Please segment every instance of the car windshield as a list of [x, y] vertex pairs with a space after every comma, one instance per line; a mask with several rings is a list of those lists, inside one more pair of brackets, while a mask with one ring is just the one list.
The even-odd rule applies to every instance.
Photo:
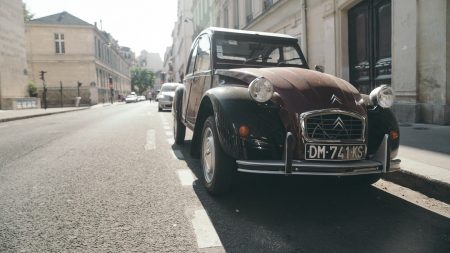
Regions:
[[233, 62], [250, 65], [268, 65], [279, 66], [292, 65], [302, 67], [304, 67], [304, 63], [294, 43], [287, 41], [286, 43], [277, 41], [271, 41], [269, 40], [261, 41], [254, 39], [225, 39], [216, 39], [216, 54], [218, 63], [233, 63]]
[[171, 92], [175, 91], [175, 90], [177, 86], [173, 85], [164, 85], [163, 87], [162, 85], [161, 92]]

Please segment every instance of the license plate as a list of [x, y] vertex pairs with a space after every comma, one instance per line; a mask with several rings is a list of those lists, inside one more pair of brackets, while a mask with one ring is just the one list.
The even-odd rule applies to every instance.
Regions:
[[360, 160], [365, 158], [366, 152], [366, 145], [344, 144], [305, 144], [305, 160], [341, 160], [345, 161], [354, 160]]

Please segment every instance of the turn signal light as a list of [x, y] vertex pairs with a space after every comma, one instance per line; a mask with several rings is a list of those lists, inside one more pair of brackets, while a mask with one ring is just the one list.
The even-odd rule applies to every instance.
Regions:
[[248, 126], [244, 125], [242, 125], [241, 127], [240, 125], [239, 131], [239, 135], [244, 138], [248, 137], [248, 136], [250, 132], [250, 130]]
[[390, 131], [390, 136], [392, 140], [395, 140], [399, 138], [399, 133], [396, 131]]

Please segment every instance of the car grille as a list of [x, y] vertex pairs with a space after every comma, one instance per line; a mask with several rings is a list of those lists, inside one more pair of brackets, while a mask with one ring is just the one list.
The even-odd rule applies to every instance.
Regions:
[[322, 113], [324, 114], [316, 114], [305, 117], [304, 122], [304, 135], [307, 140], [324, 140], [328, 141], [337, 140], [364, 140], [364, 132], [365, 124], [364, 118], [361, 118], [345, 114], [339, 113], [328, 114]]

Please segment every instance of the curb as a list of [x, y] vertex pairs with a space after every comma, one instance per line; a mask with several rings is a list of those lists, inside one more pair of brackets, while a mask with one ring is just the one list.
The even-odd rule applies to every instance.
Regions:
[[404, 170], [400, 170], [392, 173], [385, 174], [382, 178], [386, 180], [405, 187], [421, 193], [428, 196], [444, 202], [450, 205], [450, 184], [445, 182], [433, 179], [417, 174]]
[[87, 108], [82, 108], [70, 110], [64, 111], [52, 112], [39, 114], [27, 115], [16, 117], [0, 119], [0, 123], [12, 121], [25, 119], [37, 117], [46, 116], [57, 114], [67, 113], [70, 112], [79, 111], [83, 110], [90, 109], [90, 107], [85, 107]]

